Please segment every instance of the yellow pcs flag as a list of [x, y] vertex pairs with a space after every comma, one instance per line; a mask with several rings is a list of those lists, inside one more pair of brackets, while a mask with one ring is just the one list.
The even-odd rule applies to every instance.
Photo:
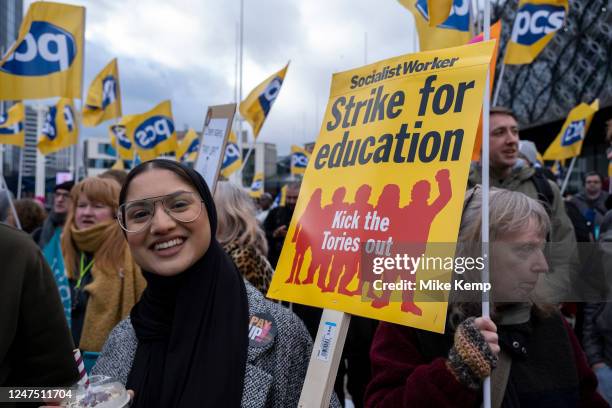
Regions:
[[241, 102], [239, 107], [240, 113], [250, 124], [253, 130], [254, 137], [256, 139], [268, 114], [279, 93], [285, 77], [289, 64], [289, 62], [284, 68], [269, 77], [254, 89], [250, 93], [245, 100]]
[[562, 160], [579, 156], [581, 152], [583, 142], [593, 117], [599, 108], [599, 100], [596, 100], [590, 105], [582, 103], [572, 109], [569, 114], [560, 132], [543, 155], [543, 160]]
[[121, 101], [121, 96], [119, 84], [119, 75], [117, 63], [116, 57], [100, 72], [92, 82], [89, 89], [83, 110], [83, 126], [95, 126], [109, 119], [120, 117], [122, 116]]
[[21, 26], [17, 39], [0, 62], [0, 98], [5, 100], [46, 98], [53, 97], [81, 98], [83, 61], [85, 8], [52, 2], [34, 2], [30, 6]]
[[198, 149], [199, 151], [200, 138], [194, 129], [189, 129], [182, 140], [178, 144], [176, 155], [177, 160], [181, 162], [192, 162], [196, 160]]
[[122, 117], [120, 121], [116, 124], [111, 125], [108, 130], [111, 144], [118, 153], [119, 157], [124, 160], [134, 160], [134, 145], [133, 141], [127, 132], [127, 124], [133, 120], [135, 115], [127, 115]]
[[443, 23], [448, 19], [453, 7], [453, 0], [427, 0], [427, 5], [429, 13], [429, 27], [435, 27]]
[[68, 98], [61, 98], [56, 105], [50, 106], [46, 116], [41, 135], [39, 135], [37, 147], [44, 156], [68, 147], [77, 143], [79, 131], [72, 100]]
[[[470, 0], [456, 0], [452, 1], [452, 7], [449, 6], [450, 1], [446, 0], [397, 0], [413, 14], [418, 32], [419, 36], [420, 51], [431, 50], [452, 47], [467, 44], [470, 40], [472, 35], [470, 31]], [[446, 13], [447, 18], [443, 18], [446, 10], [450, 10], [450, 15]], [[435, 4], [430, 13], [429, 3]], [[443, 20], [438, 24], [434, 23]]]
[[223, 177], [227, 178], [236, 171], [242, 166], [242, 159], [239, 148], [237, 144], [237, 138], [235, 133], [231, 131], [226, 143], [225, 152], [221, 168], [220, 173]]
[[21, 102], [12, 106], [4, 115], [0, 115], [0, 144], [7, 144], [19, 146], [23, 148], [25, 144], [25, 109], [24, 104]]
[[290, 171], [292, 175], [304, 174], [308, 165], [308, 162], [310, 157], [310, 153], [303, 148], [295, 145], [291, 146], [291, 160]]
[[262, 196], [264, 192], [264, 173], [260, 172], [257, 172], [254, 177], [251, 185], [249, 188], [249, 193], [252, 198], [258, 198]]
[[524, 64], [530, 64], [546, 46], [558, 30], [562, 27], [569, 8], [568, 4], [568, 0], [521, 0], [519, 4], [511, 34], [507, 47], [504, 63], [509, 65]]
[[176, 135], [170, 101], [164, 101], [149, 111], [138, 115], [133, 115], [133, 119], [126, 124], [128, 137], [133, 140], [138, 154], [143, 161], [148, 161], [156, 158], [162, 154], [176, 152], [177, 146]]

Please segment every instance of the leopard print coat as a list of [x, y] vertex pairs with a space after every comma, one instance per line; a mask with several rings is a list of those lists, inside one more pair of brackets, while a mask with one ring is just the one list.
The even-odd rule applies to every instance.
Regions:
[[274, 271], [267, 259], [253, 246], [246, 246], [240, 245], [234, 241], [223, 245], [225, 250], [231, 257], [236, 266], [246, 280], [248, 281], [264, 295], [267, 293]]

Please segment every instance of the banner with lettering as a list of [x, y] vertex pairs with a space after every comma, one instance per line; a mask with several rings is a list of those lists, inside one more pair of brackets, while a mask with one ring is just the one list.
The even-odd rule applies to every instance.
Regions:
[[[306, 171], [299, 197], [272, 283], [267, 295], [272, 298], [335, 310], [443, 333], [447, 306], [446, 300], [422, 302], [415, 301], [421, 280], [429, 285], [447, 287], [453, 269], [436, 271], [437, 280], [429, 279], [435, 275], [422, 269], [385, 268], [406, 242], [411, 244], [411, 253], [405, 255], [415, 259], [430, 255], [429, 243], [456, 243], [473, 145], [482, 104], [486, 74], [494, 47], [494, 40], [470, 45], [401, 56], [333, 75], [330, 96], [320, 133]], [[393, 282], [397, 289], [380, 287], [383, 282]], [[454, 256], [454, 245], [449, 256]]]
[[85, 7], [47, 1], [40, 1], [31, 3], [20, 27], [18, 37], [5, 54], [0, 56], [0, 99], [6, 100], [48, 98], [52, 97], [81, 98], [84, 45], [85, 17]]

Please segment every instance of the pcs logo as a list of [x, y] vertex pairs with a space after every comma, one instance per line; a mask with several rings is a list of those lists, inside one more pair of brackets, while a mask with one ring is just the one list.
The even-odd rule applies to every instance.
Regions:
[[45, 122], [43, 126], [42, 132], [48, 139], [52, 141], [56, 138], [57, 134], [57, 128], [55, 118], [56, 118], [57, 108], [56, 106], [52, 106], [47, 113]]
[[556, 31], [562, 27], [566, 11], [563, 6], [549, 5], [524, 4], [518, 11], [511, 35], [511, 41], [524, 46], [530, 46], [544, 37], [548, 34]]
[[225, 168], [229, 166], [235, 162], [239, 159], [239, 150], [237, 145], [233, 143], [228, 142], [226, 146], [225, 153], [222, 165], [222, 168]]
[[197, 152], [199, 148], [199, 139], [194, 139], [190, 144], [187, 149], [187, 150], [180, 159], [182, 160], [180, 161], [184, 161], [188, 160], [189, 156], [193, 153]]
[[258, 179], [253, 181], [251, 187], [251, 191], [256, 192], [262, 189], [263, 187], [263, 180]]
[[[43, 126], [42, 133], [51, 141], [55, 140], [58, 134], [57, 121], [56, 123], [57, 113], [57, 106], [51, 106], [47, 114], [45, 122]], [[72, 109], [69, 105], [65, 105], [63, 109], [64, 120], [66, 124], [67, 130], [69, 132], [73, 132], [75, 129], [75, 117], [74, 113]]]
[[258, 99], [263, 111], [265, 116], [267, 116], [275, 100], [278, 95], [282, 85], [283, 81], [280, 77], [275, 77], [267, 86], [263, 93], [259, 97]]
[[24, 76], [42, 76], [67, 70], [73, 62], [76, 56], [76, 43], [74, 37], [68, 32], [58, 27], [46, 22], [38, 21], [34, 21], [24, 39], [1, 67], [0, 71], [15, 75]]
[[583, 134], [585, 133], [586, 121], [584, 120], [580, 120], [572, 121], [567, 128], [562, 137], [561, 142], [561, 146], [569, 146], [583, 139], [585, 135]]
[[102, 84], [102, 104], [101, 108], [104, 109], [109, 105], [116, 101], [116, 93], [117, 83], [115, 79], [112, 75], [108, 75], [103, 79]]
[[136, 129], [134, 136], [136, 144], [141, 148], [146, 149], [150, 149], [154, 147], [158, 144], [170, 138], [174, 131], [174, 126], [173, 122], [170, 118], [163, 116], [153, 116], [141, 123]]
[[291, 166], [294, 167], [302, 168], [306, 168], [308, 164], [308, 158], [302, 153], [294, 153], [292, 156], [291, 160], [292, 160]]
[[126, 131], [126, 127], [123, 125], [113, 125], [112, 127], [111, 125], [111, 130], [115, 136], [118, 142], [121, 147], [129, 151], [132, 147], [132, 143], [128, 137], [127, 136]]
[[[12, 125], [1, 127], [0, 128], [0, 135], [13, 135], [18, 133], [22, 131], [23, 129], [23, 122], [17, 122]], [[0, 126], [3, 126], [8, 120], [8, 114], [6, 113], [4, 114], [0, 114]]]
[[[450, 15], [442, 24], [438, 25], [438, 28], [452, 29], [467, 32], [470, 30], [470, 15], [469, 11], [470, 5], [470, 1], [466, 0], [454, 0]], [[429, 15], [427, 3], [427, 0], [417, 0], [415, 5], [424, 18], [429, 21]]]

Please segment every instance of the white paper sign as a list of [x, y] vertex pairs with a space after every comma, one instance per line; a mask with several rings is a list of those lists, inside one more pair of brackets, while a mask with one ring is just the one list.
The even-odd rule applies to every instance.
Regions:
[[212, 193], [218, 177], [218, 169], [223, 158], [225, 138], [228, 124], [228, 119], [224, 118], [212, 118], [209, 122], [208, 126], [205, 128], [194, 169], [200, 173], [204, 178]]

